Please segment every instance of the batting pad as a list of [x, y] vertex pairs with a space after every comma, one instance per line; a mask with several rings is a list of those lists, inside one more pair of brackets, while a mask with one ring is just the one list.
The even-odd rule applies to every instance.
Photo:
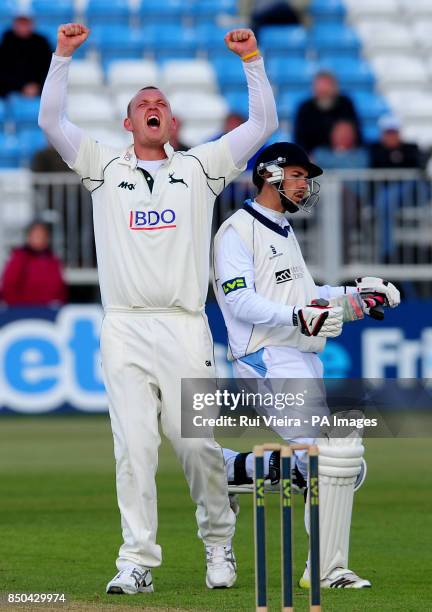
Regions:
[[[319, 494], [320, 516], [320, 551], [321, 579], [327, 577], [336, 567], [348, 569], [349, 541], [355, 482], [360, 471], [364, 449], [361, 438], [355, 432], [352, 437], [342, 438], [318, 439], [317, 443], [319, 447]], [[309, 533], [309, 506], [307, 502], [305, 510], [305, 523], [307, 532]]]

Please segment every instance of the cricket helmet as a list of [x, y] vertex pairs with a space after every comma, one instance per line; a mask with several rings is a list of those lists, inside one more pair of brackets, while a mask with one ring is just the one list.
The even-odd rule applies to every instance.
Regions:
[[[323, 173], [322, 169], [311, 162], [306, 152], [299, 146], [293, 143], [283, 142], [279, 142], [266, 147], [257, 157], [253, 170], [253, 182], [260, 191], [265, 181], [274, 186], [280, 194], [282, 206], [290, 212], [296, 212], [301, 209], [307, 212], [318, 203], [320, 186], [318, 182], [314, 179]], [[303, 199], [297, 203], [291, 200], [283, 188], [284, 175], [283, 166], [299, 166], [305, 169], [308, 174], [307, 178], [308, 188]]]

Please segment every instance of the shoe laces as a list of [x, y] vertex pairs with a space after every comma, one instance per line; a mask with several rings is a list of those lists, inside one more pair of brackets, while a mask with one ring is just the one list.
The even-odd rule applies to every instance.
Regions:
[[146, 577], [149, 570], [142, 570], [134, 566], [124, 568], [118, 573], [117, 578], [121, 578], [126, 575], [128, 578], [132, 578], [135, 582], [137, 588], [146, 582]]
[[211, 565], [214, 569], [224, 567], [225, 563], [231, 560], [232, 554], [232, 550], [230, 546], [206, 546], [206, 556], [207, 564]]

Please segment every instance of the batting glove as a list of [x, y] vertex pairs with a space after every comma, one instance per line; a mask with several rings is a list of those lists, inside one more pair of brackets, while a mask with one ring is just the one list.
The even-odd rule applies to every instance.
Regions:
[[362, 277], [355, 280], [357, 288], [363, 299], [367, 300], [368, 297], [375, 298], [380, 298], [382, 299], [377, 301], [383, 301], [384, 305], [394, 308], [400, 304], [400, 294], [397, 288], [391, 283], [380, 278], [374, 277]]
[[309, 337], [313, 336], [328, 337], [336, 337], [340, 335], [342, 331], [343, 319], [343, 309], [340, 307], [331, 307], [328, 301], [319, 298], [316, 303], [307, 305], [297, 310], [293, 316], [294, 323], [299, 326], [301, 333]]

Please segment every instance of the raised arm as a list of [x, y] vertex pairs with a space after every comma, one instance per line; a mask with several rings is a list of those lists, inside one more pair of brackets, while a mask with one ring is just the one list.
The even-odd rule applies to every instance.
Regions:
[[245, 123], [231, 131], [227, 135], [234, 163], [238, 166], [244, 165], [259, 149], [268, 139], [278, 126], [278, 121], [275, 101], [272, 89], [266, 74], [263, 60], [259, 52], [256, 39], [252, 31], [247, 29], [229, 31], [225, 38], [225, 42], [229, 49], [243, 59], [243, 65], [247, 81], [249, 100], [249, 118]]
[[83, 135], [82, 130], [67, 119], [66, 110], [67, 81], [69, 66], [74, 51], [84, 43], [89, 34], [89, 29], [80, 24], [66, 24], [60, 26], [58, 30], [57, 45], [43, 89], [41, 97], [41, 103], [38, 122], [50, 142], [59, 153], [66, 163], [73, 165], [76, 160]]

